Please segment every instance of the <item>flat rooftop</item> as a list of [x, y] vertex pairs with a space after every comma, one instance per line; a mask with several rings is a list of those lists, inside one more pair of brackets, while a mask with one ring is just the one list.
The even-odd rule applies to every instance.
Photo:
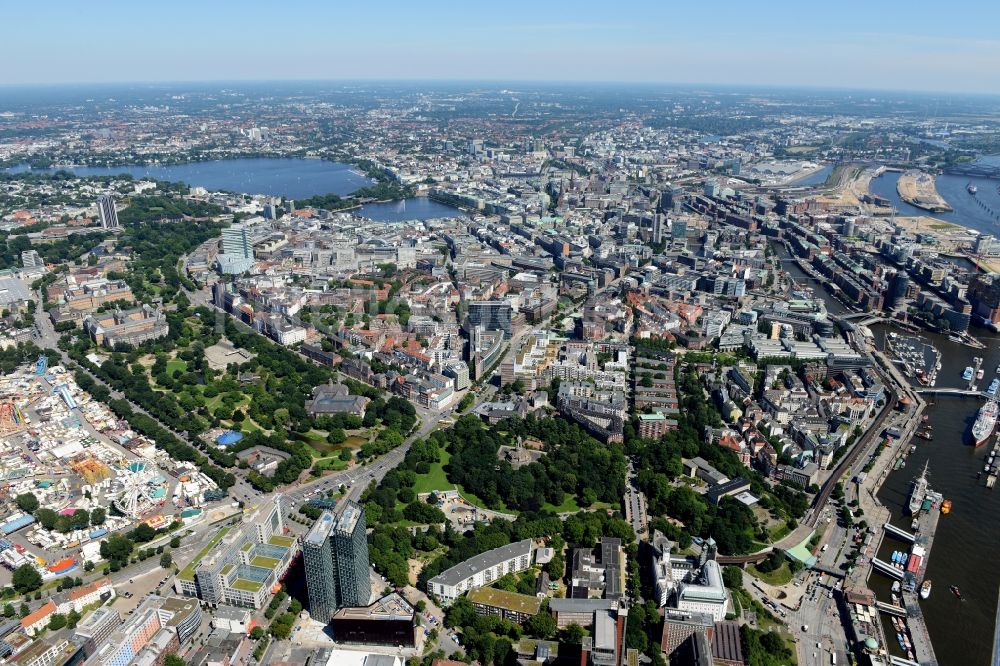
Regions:
[[313, 547], [321, 547], [328, 538], [335, 524], [334, 515], [328, 511], [324, 511], [323, 513], [307, 534], [304, 541], [306, 545]]
[[202, 548], [186, 567], [180, 572], [179, 577], [183, 580], [193, 581], [195, 568], [200, 561], [213, 549], [232, 528], [228, 526], [222, 528], [211, 540], [206, 546]]
[[500, 547], [475, 556], [444, 571], [432, 578], [430, 582], [446, 585], [455, 585], [481, 571], [485, 570], [519, 556], [530, 555], [532, 542], [530, 538]]
[[536, 615], [540, 610], [541, 600], [535, 596], [516, 593], [492, 587], [482, 587], [471, 590], [467, 595], [470, 602], [529, 615]]
[[333, 617], [339, 619], [392, 620], [412, 620], [414, 613], [414, 608], [398, 593], [394, 592], [377, 600], [368, 606], [364, 607], [345, 607], [337, 610]]

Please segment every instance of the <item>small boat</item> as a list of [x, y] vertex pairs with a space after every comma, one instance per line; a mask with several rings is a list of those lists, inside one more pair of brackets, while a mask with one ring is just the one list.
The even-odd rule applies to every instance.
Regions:
[[961, 593], [958, 587], [954, 585], [953, 584], [950, 588], [951, 592], [960, 600], [964, 599], [963, 598]]
[[930, 595], [932, 587], [932, 581], [928, 579], [923, 582], [921, 586], [919, 596], [923, 599], [927, 599]]
[[922, 422], [927, 423], [929, 420], [929, 415], [923, 415], [922, 420]]
[[967, 185], [967, 190], [969, 194], [974, 196], [977, 194], [978, 190], [977, 186], [970, 182]]
[[952, 501], [949, 499], [945, 499], [941, 507], [941, 513], [946, 514], [950, 513], [952, 505]]
[[[891, 590], [893, 593], [899, 593], [901, 588], [900, 582], [898, 581], [894, 581], [892, 585]], [[893, 619], [897, 619], [899, 618], [895, 618]]]
[[915, 518], [914, 518], [911, 523], [911, 530], [916, 531], [918, 531], [917, 530], [919, 526], [919, 519]]

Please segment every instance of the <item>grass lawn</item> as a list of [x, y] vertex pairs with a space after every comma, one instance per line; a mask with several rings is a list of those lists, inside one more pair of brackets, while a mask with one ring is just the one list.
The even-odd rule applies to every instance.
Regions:
[[166, 365], [166, 369], [168, 376], [173, 377], [174, 370], [181, 370], [181, 372], [186, 371], [187, 367], [187, 362], [183, 360], [179, 359], [170, 359]]
[[557, 513], [572, 512], [577, 513], [580, 509], [574, 496], [567, 493], [563, 502], [557, 506], [547, 502], [543, 505], [543, 509], [549, 510]]
[[240, 429], [244, 431], [248, 434], [254, 432], [261, 432], [264, 430], [250, 418], [246, 418], [240, 425]]
[[425, 474], [418, 474], [414, 488], [414, 492], [418, 494], [454, 489], [455, 485], [448, 482], [445, 472], [443, 468], [450, 460], [450, 454], [446, 451], [441, 451], [441, 461], [431, 464], [429, 472]]
[[321, 470], [328, 471], [342, 471], [348, 467], [348, 461], [343, 461], [336, 457], [328, 457], [316, 460], [314, 465]]
[[228, 526], [221, 529], [211, 540], [206, 546], [202, 548], [186, 567], [180, 572], [179, 577], [184, 580], [194, 580], [194, 568], [200, 560], [230, 531], [231, 527]]
[[782, 522], [768, 530], [769, 539], [773, 542], [778, 541], [788, 535], [791, 531], [791, 530], [786, 523]]
[[774, 571], [767, 573], [759, 572], [754, 565], [748, 565], [747, 572], [766, 583], [776, 586], [787, 584], [792, 578], [793, 574], [786, 560], [779, 568]]

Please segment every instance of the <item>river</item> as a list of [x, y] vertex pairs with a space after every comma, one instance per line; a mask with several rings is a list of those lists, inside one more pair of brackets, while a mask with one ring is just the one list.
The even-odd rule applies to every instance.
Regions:
[[[904, 468], [890, 473], [877, 495], [893, 514], [893, 524], [910, 531], [910, 519], [904, 513], [912, 480], [928, 461], [930, 487], [954, 503], [950, 514], [941, 516], [925, 576], [934, 582], [931, 598], [920, 602], [939, 664], [946, 666], [986, 665], [990, 662], [1000, 571], [993, 558], [1000, 541], [1000, 487], [986, 490], [983, 479], [976, 480], [994, 440], [977, 449], [970, 445], [968, 432], [982, 401], [958, 396], [929, 397], [926, 413], [934, 430], [934, 441], [912, 439], [918, 449], [908, 457]], [[991, 381], [1000, 362], [1000, 336], [977, 328], [973, 333], [987, 345], [982, 351], [951, 342], [946, 336], [924, 333], [920, 336], [940, 350], [942, 367], [934, 387], [964, 388], [961, 373], [978, 355], [984, 358], [985, 379], [979, 383], [984, 387]], [[812, 287], [814, 295], [824, 301], [830, 314], [841, 314], [847, 309], [791, 261], [781, 263], [798, 285]], [[875, 573], [868, 582], [881, 600], [889, 602], [891, 581]], [[886, 538], [879, 552], [879, 558], [889, 562], [893, 550], [904, 549], [905, 544]], [[891, 329], [881, 324], [871, 327], [879, 348], [883, 346], [883, 334]], [[961, 590], [965, 601], [959, 601], [948, 589], [953, 584]], [[789, 255], [780, 244], [771, 245], [784, 261]], [[903, 656], [891, 638], [889, 648], [896, 656]], [[892, 638], [895, 633], [886, 619], [887, 635]]]
[[[951, 513], [941, 516], [925, 576], [934, 582], [932, 596], [921, 604], [938, 661], [943, 666], [989, 663], [1000, 574], [993, 557], [1000, 540], [1000, 488], [986, 489], [983, 478], [976, 479], [994, 440], [976, 449], [970, 444], [968, 431], [981, 403], [978, 399], [950, 396], [929, 397], [926, 413], [934, 430], [934, 441], [914, 440], [918, 448], [907, 460], [904, 468], [890, 474], [879, 492], [879, 499], [893, 512], [893, 523], [909, 530], [909, 518], [903, 515], [912, 480], [928, 461], [930, 487], [954, 502]], [[981, 351], [950, 342], [947, 337], [935, 334], [921, 334], [942, 353], [942, 367], [935, 387], [962, 387], [961, 373], [965, 366], [973, 364], [973, 357], [982, 355], [985, 378], [979, 383], [984, 387], [991, 381], [1000, 362], [1000, 336], [976, 334], [988, 346]], [[886, 578], [875, 573], [869, 582], [881, 600], [888, 600], [890, 583]], [[886, 538], [878, 557], [888, 561], [893, 550], [904, 549], [904, 544]], [[877, 324], [872, 329], [881, 348], [886, 327]], [[948, 590], [951, 585], [958, 586], [965, 600], [961, 602]]]
[[[936, 184], [939, 194], [954, 208], [954, 212], [934, 213], [913, 206], [901, 200], [896, 189], [896, 184], [901, 173], [897, 172], [887, 172], [881, 176], [872, 180], [870, 186], [871, 192], [892, 202], [899, 215], [906, 216], [927, 215], [985, 233], [1000, 236], [1000, 195], [997, 189], [1000, 182], [994, 179], [942, 174], [937, 177]], [[979, 188], [975, 197], [968, 193], [967, 186], [970, 182]]]

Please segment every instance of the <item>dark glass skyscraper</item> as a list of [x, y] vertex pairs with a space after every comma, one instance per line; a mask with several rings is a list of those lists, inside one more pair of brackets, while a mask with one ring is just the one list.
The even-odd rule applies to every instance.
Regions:
[[366, 533], [366, 523], [363, 507], [354, 502], [348, 501], [338, 517], [330, 512], [324, 512], [303, 541], [303, 558], [310, 611], [313, 618], [327, 623], [339, 607], [367, 606], [370, 599], [369, 554]]
[[324, 512], [308, 533], [303, 543], [303, 561], [308, 595], [310, 615], [315, 619], [327, 623], [338, 607], [336, 589], [336, 571], [332, 554], [331, 534], [336, 520], [332, 513]]
[[338, 597], [342, 606], [364, 606], [369, 603], [371, 586], [369, 572], [370, 565], [366, 531], [366, 521], [363, 507], [353, 502], [348, 502], [338, 519], [334, 532], [334, 549], [337, 577]]

